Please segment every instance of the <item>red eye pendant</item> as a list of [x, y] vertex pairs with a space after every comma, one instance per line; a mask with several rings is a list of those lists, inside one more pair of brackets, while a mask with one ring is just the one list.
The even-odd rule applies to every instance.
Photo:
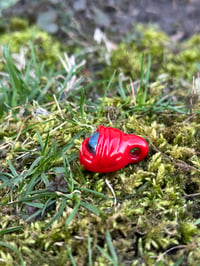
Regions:
[[144, 139], [136, 135], [128, 134], [124, 133], [118, 129], [109, 127], [99, 126], [94, 134], [83, 141], [81, 147], [79, 151], [79, 156], [80, 162], [88, 171], [103, 173], [116, 171], [124, 167], [128, 164], [132, 163], [136, 163], [142, 160], [147, 156], [148, 152], [148, 145]]

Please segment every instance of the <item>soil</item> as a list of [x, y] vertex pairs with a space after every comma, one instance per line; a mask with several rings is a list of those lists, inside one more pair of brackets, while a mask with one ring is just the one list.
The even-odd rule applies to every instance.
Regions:
[[4, 16], [20, 16], [28, 18], [30, 22], [36, 23], [40, 15], [45, 12], [54, 11], [54, 21], [58, 26], [54, 33], [58, 34], [64, 38], [67, 30], [67, 24], [76, 24], [76, 27], [82, 32], [86, 34], [93, 34], [96, 27], [102, 28], [105, 32], [110, 33], [110, 38], [118, 40], [133, 28], [134, 24], [139, 23], [152, 23], [157, 25], [168, 34], [175, 36], [178, 40], [187, 38], [196, 33], [200, 33], [200, 0], [109, 0], [105, 1], [89, 0], [36, 0], [32, 1], [28, 0], [21, 0], [14, 6], [4, 12]]

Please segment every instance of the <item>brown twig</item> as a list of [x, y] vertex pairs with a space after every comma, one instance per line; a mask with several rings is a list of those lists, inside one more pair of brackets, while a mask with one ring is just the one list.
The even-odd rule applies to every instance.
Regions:
[[167, 250], [159, 256], [156, 262], [160, 261], [162, 257], [163, 257], [168, 253], [177, 249], [184, 249], [188, 246], [186, 245], [177, 245], [179, 246], [175, 246]]
[[200, 196], [200, 193], [193, 193], [195, 194], [190, 194], [183, 196], [186, 198], [190, 198]]

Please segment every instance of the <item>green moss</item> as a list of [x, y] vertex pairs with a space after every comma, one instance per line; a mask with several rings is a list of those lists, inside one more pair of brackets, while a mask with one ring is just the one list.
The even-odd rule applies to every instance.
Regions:
[[[6, 150], [6, 158], [0, 158], [0, 164], [4, 166], [4, 171], [9, 171], [8, 158], [19, 173], [26, 172], [35, 158], [40, 155], [40, 144], [36, 130], [40, 133], [41, 137], [44, 143], [49, 132], [48, 149], [56, 141], [56, 150], [50, 151], [41, 169], [47, 178], [53, 181], [55, 167], [63, 167], [63, 159], [59, 151], [69, 144], [72, 138], [82, 130], [86, 133], [79, 138], [75, 140], [72, 147], [67, 152], [68, 158], [76, 158], [71, 163], [75, 185], [102, 193], [108, 198], [106, 199], [87, 192], [81, 191], [81, 198], [98, 206], [101, 216], [96, 216], [89, 211], [81, 207], [78, 214], [65, 230], [65, 222], [72, 210], [73, 203], [69, 201], [63, 214], [52, 226], [49, 231], [44, 229], [56, 211], [49, 212], [46, 218], [26, 225], [24, 231], [19, 233], [16, 241], [15, 234], [4, 234], [3, 240], [11, 244], [15, 238], [15, 244], [22, 253], [26, 261], [30, 263], [35, 262], [35, 256], [39, 256], [41, 262], [62, 264], [68, 257], [66, 245], [70, 246], [75, 261], [78, 262], [81, 258], [83, 262], [87, 263], [88, 253], [87, 238], [89, 234], [92, 238], [94, 259], [98, 265], [107, 263], [103, 255], [95, 248], [96, 244], [101, 245], [108, 254], [109, 249], [105, 240], [105, 234], [106, 228], [110, 231], [117, 254], [121, 263], [125, 260], [130, 260], [136, 264], [141, 261], [145, 264], [153, 264], [156, 260], [152, 256], [173, 246], [197, 244], [195, 237], [199, 229], [194, 225], [196, 209], [191, 207], [192, 202], [187, 202], [184, 197], [188, 189], [193, 193], [197, 193], [200, 186], [197, 166], [199, 162], [195, 158], [195, 151], [198, 147], [198, 141], [194, 141], [194, 137], [199, 128], [195, 119], [185, 124], [179, 122], [170, 126], [166, 118], [162, 124], [158, 123], [160, 117], [142, 117], [131, 115], [123, 118], [123, 123], [114, 116], [113, 121], [115, 127], [122, 128], [125, 132], [139, 134], [146, 138], [150, 145], [150, 151], [147, 159], [136, 165], [130, 165], [119, 171], [108, 174], [100, 174], [90, 173], [81, 168], [85, 181], [80, 177], [80, 173], [77, 169], [78, 159], [74, 156], [78, 151], [81, 141], [90, 133], [90, 129], [82, 125], [74, 123], [65, 123], [61, 126], [63, 122], [58, 111], [52, 105], [49, 116], [40, 116], [36, 118], [33, 114], [23, 125], [24, 130], [18, 137], [17, 143], [12, 141], [16, 138], [15, 133], [22, 127], [22, 119], [17, 120], [12, 116], [1, 124], [1, 140]], [[119, 98], [105, 99], [105, 106], [103, 115], [107, 117], [110, 111], [109, 106], [117, 106], [119, 116], [127, 109], [130, 103]], [[112, 206], [113, 196], [105, 182], [107, 178], [114, 189], [119, 204], [115, 210]], [[94, 126], [98, 126], [99, 122], [85, 109], [85, 124], [88, 124], [87, 117]], [[6, 247], [1, 252], [2, 257], [7, 256], [7, 261], [12, 261], [14, 254], [10, 253], [10, 258]], [[1, 215], [3, 229], [9, 226], [7, 222], [9, 216]], [[19, 161], [23, 149], [32, 149], [31, 154], [25, 156]], [[167, 256], [163, 259], [171, 264], [177, 260], [176, 256], [171, 258]], [[64, 121], [68, 120], [71, 114], [63, 109]], [[24, 224], [23, 219], [15, 220], [15, 225]], [[57, 211], [61, 203], [58, 199], [55, 206]], [[2, 202], [8, 201], [7, 195], [2, 197]], [[141, 252], [136, 254], [138, 247]], [[193, 182], [193, 189], [191, 190], [191, 182]], [[189, 257], [190, 251], [185, 251]], [[44, 183], [39, 185], [45, 188]], [[6, 142], [13, 145], [7, 146]], [[26, 181], [28, 186], [29, 176]], [[74, 110], [77, 116], [79, 112]], [[129, 247], [135, 246], [134, 250]], [[109, 125], [108, 121], [105, 125]], [[200, 259], [196, 253], [196, 257]]]
[[199, 52], [200, 36], [196, 35], [189, 40], [184, 42], [180, 44], [173, 43], [167, 35], [155, 28], [150, 26], [138, 26], [135, 30], [135, 37], [128, 43], [124, 42], [119, 44], [118, 48], [112, 53], [111, 58], [111, 66], [104, 71], [104, 76], [111, 75], [115, 69], [119, 69], [126, 75], [130, 76], [133, 80], [140, 79], [141, 71], [141, 55], [144, 54], [145, 61], [144, 62], [144, 70], [147, 66], [147, 55], [151, 55], [152, 60], [150, 76], [151, 80], [156, 80], [159, 75], [164, 73], [168, 74], [169, 78], [177, 80], [180, 78], [185, 78], [190, 81], [192, 81], [192, 77], [198, 72], [198, 66], [200, 62], [199, 57]]
[[[111, 70], [118, 68], [122, 70], [125, 74], [131, 76], [131, 78], [136, 79], [140, 78], [141, 62], [141, 56], [143, 52], [145, 57], [150, 54], [152, 55], [152, 68], [151, 75], [155, 75], [159, 72], [158, 63], [163, 62], [164, 58], [165, 51], [167, 44], [169, 41], [168, 37], [162, 32], [154, 30], [153, 28], [146, 29], [140, 26], [136, 30], [141, 34], [139, 35], [136, 34], [136, 39], [131, 42], [127, 44], [123, 43], [119, 44], [118, 48], [113, 53], [111, 59]], [[145, 62], [146, 67], [147, 62]]]
[[29, 26], [29, 25], [28, 21], [22, 18], [18, 17], [12, 17], [9, 21], [8, 25], [9, 29], [9, 31], [13, 32], [14, 31], [21, 31], [26, 30]]
[[21, 47], [25, 48], [26, 54], [31, 54], [30, 47], [30, 42], [32, 42], [36, 55], [38, 61], [41, 62], [45, 61], [47, 67], [56, 65], [55, 64], [59, 62], [58, 57], [60, 53], [60, 46], [59, 42], [55, 40], [47, 33], [43, 31], [36, 26], [28, 26], [28, 23], [24, 20], [17, 18], [13, 18], [10, 22], [9, 27], [10, 25], [10, 31], [6, 33], [0, 35], [0, 39], [1, 45], [8, 44], [10, 48], [11, 52], [19, 53]]

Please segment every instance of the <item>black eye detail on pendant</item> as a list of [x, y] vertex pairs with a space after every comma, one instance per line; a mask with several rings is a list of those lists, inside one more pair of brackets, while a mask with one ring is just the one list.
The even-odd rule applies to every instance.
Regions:
[[88, 151], [94, 155], [96, 150], [97, 142], [98, 142], [99, 132], [97, 132], [93, 134], [90, 138], [88, 142], [87, 149], [88, 147]]

